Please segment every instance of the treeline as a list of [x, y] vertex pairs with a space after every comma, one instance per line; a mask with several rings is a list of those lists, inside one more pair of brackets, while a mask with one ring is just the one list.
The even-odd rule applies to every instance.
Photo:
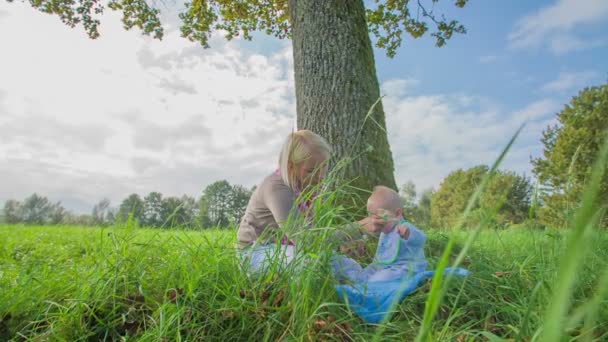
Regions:
[[[449, 174], [442, 182], [437, 190], [427, 189], [418, 196], [414, 184], [409, 182], [402, 186], [400, 193], [404, 204], [404, 213], [407, 219], [424, 228], [432, 227], [451, 228], [459, 224], [470, 198], [489, 171], [488, 167], [484, 165], [479, 165], [466, 170], [459, 169]], [[510, 226], [516, 224], [538, 225], [537, 215], [532, 202], [533, 186], [529, 178], [524, 175], [519, 175], [513, 172], [499, 170], [494, 175], [491, 180], [481, 193], [479, 201], [475, 203], [462, 225], [470, 227], [480, 224], [497, 228]]]
[[[599, 195], [594, 205], [594, 226], [608, 228], [608, 165], [596, 165], [601, 147], [608, 142], [608, 83], [598, 86], [588, 87], [579, 92], [557, 115], [557, 123], [549, 126], [543, 131], [541, 139], [543, 146], [542, 156], [531, 160], [533, 172], [537, 180], [533, 185], [528, 178], [506, 171], [498, 171], [481, 194], [479, 201], [473, 204], [472, 210], [463, 223], [466, 227], [480, 223], [486, 226], [506, 227], [511, 225], [542, 226], [557, 228], [566, 228], [581, 205], [583, 193], [589, 185], [594, 167], [603, 170], [603, 177], [598, 188], [594, 189]], [[406, 216], [419, 225], [426, 226], [449, 228], [457, 225], [471, 197], [489, 170], [487, 166], [478, 166], [465, 170], [457, 170], [449, 174], [442, 182], [437, 191], [427, 190], [418, 197], [414, 186], [411, 182], [402, 187], [401, 192], [404, 200]]]
[[253, 190], [240, 185], [231, 185], [227, 180], [221, 180], [213, 183], [206, 187], [198, 199], [185, 195], [180, 197], [164, 196], [159, 192], [152, 192], [143, 197], [137, 194], [132, 194], [123, 200], [118, 207], [112, 207], [109, 200], [103, 199], [93, 207], [91, 214], [76, 215], [65, 209], [60, 202], [52, 202], [47, 198], [37, 194], [33, 194], [22, 201], [12, 200], [5, 202], [2, 212], [2, 222], [10, 224], [22, 223], [35, 225], [58, 224], [96, 226], [103, 226], [135, 219], [139, 226], [161, 228], [181, 227], [202, 229], [212, 227], [227, 227], [237, 224], [242, 217], [249, 199]]
[[[461, 223], [465, 226], [477, 226], [508, 227], [514, 225], [560, 227], [566, 227], [581, 203], [581, 197], [588, 183], [601, 147], [608, 137], [608, 84], [586, 88], [571, 100], [557, 115], [557, 124], [546, 127], [541, 139], [544, 148], [542, 157], [531, 160], [533, 172], [537, 180], [533, 184], [528, 177], [508, 171], [497, 171], [485, 188], [464, 221], [460, 221], [470, 199], [489, 171], [486, 165], [452, 171], [441, 183], [437, 190], [430, 189], [418, 194], [413, 183], [409, 182], [401, 187], [400, 191], [404, 204], [404, 210], [406, 218], [423, 227], [450, 228]], [[153, 192], [142, 198], [138, 194], [133, 194], [124, 199], [118, 208], [112, 208], [108, 200], [103, 200], [96, 205], [90, 215], [73, 215], [58, 203], [51, 203], [47, 198], [34, 194], [21, 202], [12, 200], [6, 202], [2, 212], [5, 223], [104, 225], [127, 220], [131, 214], [142, 226], [167, 228], [176, 226], [202, 228], [217, 226], [225, 227], [239, 223], [253, 190], [239, 185], [230, 185], [225, 179], [211, 184], [205, 188], [200, 198], [196, 199], [188, 196], [176, 197], [164, 197], [161, 193]], [[595, 218], [597, 226], [608, 227], [608, 172], [605, 172], [599, 187]], [[608, 165], [598, 165], [605, 170]]]

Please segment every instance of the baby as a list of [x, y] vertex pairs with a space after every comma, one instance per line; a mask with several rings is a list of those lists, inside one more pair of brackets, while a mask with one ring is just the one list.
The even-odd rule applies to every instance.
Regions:
[[386, 281], [397, 280], [407, 275], [425, 271], [427, 266], [423, 248], [426, 238], [425, 234], [412, 224], [403, 219], [403, 208], [397, 192], [385, 186], [376, 186], [367, 202], [368, 217], [365, 221], [368, 230], [380, 232], [378, 245], [373, 262], [365, 268], [361, 267], [355, 260], [339, 255], [334, 258], [331, 263], [333, 270], [339, 279], [361, 282]]

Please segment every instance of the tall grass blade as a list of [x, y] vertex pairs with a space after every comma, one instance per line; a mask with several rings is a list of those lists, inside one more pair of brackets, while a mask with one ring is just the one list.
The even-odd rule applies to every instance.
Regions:
[[[441, 261], [436, 270], [435, 276], [433, 278], [431, 289], [425, 308], [422, 325], [416, 338], [417, 342], [428, 340], [433, 320], [436, 315], [448, 284], [452, 276], [449, 273], [444, 283], [444, 272], [448, 263], [443, 260], [448, 260], [453, 246], [453, 238], [450, 238], [449, 242], [442, 255]], [[469, 200], [465, 210], [458, 223], [457, 229], [461, 228], [465, 220], [473, 209], [484, 190], [487, 186], [506, 155], [519, 135], [525, 125], [521, 125], [501, 153], [474, 193]], [[480, 224], [474, 232], [470, 235], [455, 261], [453, 267], [458, 267], [480, 232], [482, 225]]]
[[599, 209], [597, 203], [602, 180], [608, 161], [608, 139], [605, 139], [593, 168], [590, 180], [583, 194], [581, 207], [576, 212], [570, 227], [571, 231], [566, 243], [565, 250], [560, 260], [555, 288], [546, 311], [546, 317], [543, 326], [541, 341], [551, 342], [560, 340], [563, 334], [564, 327], [563, 323], [567, 310], [570, 305], [570, 298], [578, 267], [586, 252], [590, 234], [587, 233], [593, 229], [592, 225]]

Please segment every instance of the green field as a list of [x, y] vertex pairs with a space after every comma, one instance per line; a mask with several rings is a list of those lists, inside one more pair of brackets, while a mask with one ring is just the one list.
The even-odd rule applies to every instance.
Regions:
[[[419, 332], [431, 284], [424, 285], [397, 307], [392, 319], [382, 326], [365, 324], [349, 311], [334, 291], [330, 273], [320, 257], [299, 274], [271, 275], [262, 279], [250, 279], [240, 271], [233, 246], [235, 230], [181, 231], [154, 230], [124, 227], [100, 228], [70, 227], [0, 226], [0, 340], [150, 340], [369, 340], [374, 339], [413, 340]], [[431, 326], [430, 339], [438, 341], [489, 340], [494, 336], [525, 341], [538, 339], [547, 306], [557, 279], [558, 264], [567, 236], [557, 231], [523, 229], [482, 231], [468, 252], [462, 266], [474, 272], [468, 278], [451, 282]], [[563, 325], [566, 330], [565, 339], [608, 340], [608, 306], [603, 298], [596, 298], [598, 282], [608, 263], [608, 233], [595, 231], [583, 262], [574, 275], [574, 302]], [[431, 267], [436, 265], [450, 236], [454, 237], [456, 253], [467, 237], [467, 232], [429, 231], [426, 251]], [[585, 333], [590, 311], [597, 314], [590, 324], [593, 333]]]

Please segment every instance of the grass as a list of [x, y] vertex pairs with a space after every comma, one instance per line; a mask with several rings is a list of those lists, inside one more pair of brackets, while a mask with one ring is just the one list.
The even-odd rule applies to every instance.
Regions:
[[[608, 281], [608, 232], [593, 229], [602, 210], [595, 205], [608, 158], [608, 141], [601, 150], [580, 206], [568, 228], [560, 231], [525, 228], [502, 230], [484, 229], [483, 222], [471, 231], [457, 227], [450, 231], [427, 231], [426, 253], [430, 268], [440, 270], [449, 265], [466, 267], [473, 274], [463, 279], [443, 277], [439, 271], [431, 283], [424, 285], [396, 306], [392, 318], [379, 325], [364, 324], [335, 294], [333, 277], [327, 263], [331, 253], [328, 242], [336, 227], [349, 220], [347, 209], [340, 205], [339, 198], [348, 185], [330, 186], [339, 183], [340, 162], [328, 177], [329, 190], [315, 200], [314, 229], [289, 231], [298, 242], [300, 261], [280, 274], [272, 270], [256, 278], [249, 277], [242, 271], [235, 246], [235, 229], [197, 231], [140, 229], [129, 223], [108, 228], [0, 226], [0, 340], [59, 340], [63, 341], [106, 340], [176, 341], [189, 340], [362, 340], [475, 341], [479, 340], [554, 341], [566, 340], [597, 341], [608, 340], [608, 307], [606, 298]], [[515, 139], [516, 133], [471, 199], [463, 215], [464, 219]]]
[[[0, 340], [116, 340], [121, 338], [141, 340], [370, 340], [379, 327], [365, 324], [345, 307], [333, 291], [331, 277], [321, 261], [310, 263], [307, 270], [290, 278], [270, 275], [260, 279], [250, 279], [240, 271], [234, 248], [235, 230], [188, 231], [184, 230], [161, 231], [128, 227], [97, 228], [67, 227], [0, 226], [0, 277]], [[555, 279], [571, 232], [519, 229], [502, 231], [482, 230], [461, 264], [474, 273], [464, 280], [454, 279], [447, 288], [428, 333], [431, 340], [484, 340], [496, 336], [521, 340], [534, 340], [543, 322], [547, 305], [556, 288]], [[573, 281], [573, 304], [578, 307], [590, 302], [596, 313], [593, 340], [608, 339], [608, 312], [605, 298], [597, 298], [597, 288], [608, 261], [608, 233], [593, 231], [577, 276]], [[427, 283], [398, 306], [392, 319], [383, 326], [382, 340], [413, 340], [421, 327], [430, 287]], [[429, 231], [426, 252], [432, 268], [436, 266], [447, 243], [452, 238], [454, 245], [453, 260], [472, 232], [458, 230], [449, 232]], [[584, 329], [585, 315], [573, 311], [564, 336], [575, 340]]]

